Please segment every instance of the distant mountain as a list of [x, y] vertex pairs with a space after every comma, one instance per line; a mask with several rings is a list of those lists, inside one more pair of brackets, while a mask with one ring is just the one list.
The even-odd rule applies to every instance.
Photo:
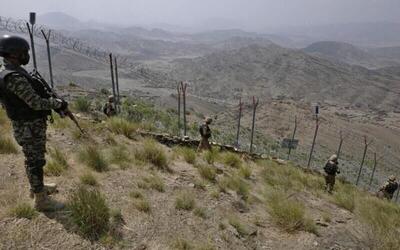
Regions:
[[318, 41], [340, 41], [362, 46], [386, 47], [387, 46], [396, 46], [400, 44], [400, 23], [380, 22], [369, 23], [355, 23], [337, 24], [302, 27], [294, 27], [282, 28], [274, 33], [289, 37], [297, 42], [312, 43]]
[[72, 29], [72, 30], [88, 28], [86, 27], [88, 26], [78, 19], [62, 12], [51, 12], [40, 15], [39, 14], [37, 22], [56, 29]]
[[374, 56], [384, 58], [390, 60], [394, 60], [400, 62], [400, 46], [395, 46], [397, 47], [389, 47], [373, 48], [368, 50], [368, 52]]
[[187, 80], [192, 82], [191, 91], [199, 95], [228, 100], [232, 100], [239, 96], [250, 96], [255, 95], [263, 98], [284, 96], [293, 98], [297, 100], [316, 101], [326, 101], [337, 103], [355, 105], [362, 107], [398, 107], [400, 103], [398, 96], [400, 92], [399, 77], [357, 66], [352, 66], [344, 63], [334, 62], [318, 57], [312, 56], [298, 50], [285, 49], [276, 45], [271, 45], [267, 47], [252, 45], [238, 50], [217, 52], [206, 56], [193, 59], [181, 59], [174, 62], [169, 73], [171, 77], [177, 80]]
[[315, 42], [302, 50], [313, 55], [320, 56], [332, 60], [346, 63], [354, 65], [358, 65], [363, 66], [369, 68], [377, 68], [391, 66], [396, 65], [396, 62], [391, 62], [382, 58], [373, 55], [351, 44], [347, 43], [330, 41]]

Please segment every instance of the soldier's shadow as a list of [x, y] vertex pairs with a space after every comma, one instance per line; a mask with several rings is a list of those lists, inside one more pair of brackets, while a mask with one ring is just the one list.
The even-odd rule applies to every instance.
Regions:
[[61, 224], [68, 233], [72, 233], [77, 234], [78, 232], [77, 228], [73, 222], [70, 210], [67, 209], [69, 208], [64, 208], [64, 209], [57, 211], [47, 212], [43, 212], [44, 215], [48, 218], [57, 222]]

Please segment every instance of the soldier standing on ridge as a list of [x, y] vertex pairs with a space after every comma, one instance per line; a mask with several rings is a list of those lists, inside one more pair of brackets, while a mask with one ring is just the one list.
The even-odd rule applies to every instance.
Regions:
[[336, 174], [340, 173], [339, 169], [338, 168], [338, 158], [336, 154], [335, 154], [331, 156], [324, 167], [325, 174], [325, 182], [326, 180], [325, 190], [329, 192], [330, 193], [332, 193], [335, 183]]
[[35, 80], [21, 65], [27, 65], [30, 59], [29, 52], [30, 47], [28, 43], [25, 39], [15, 36], [10, 36], [6, 35], [0, 38], [0, 56], [4, 58], [4, 65], [0, 67], [0, 99], [12, 123], [15, 139], [22, 148], [25, 158], [25, 164], [26, 172], [34, 199], [34, 205], [37, 210], [42, 211], [48, 211], [62, 209], [63, 205], [49, 198], [48, 194], [55, 190], [54, 185], [45, 186], [43, 180], [44, 176], [43, 169], [46, 163], [45, 157], [46, 147], [46, 139], [47, 119], [51, 114], [52, 109], [59, 113], [67, 109], [68, 103], [60, 99], [52, 98], [41, 83]]
[[112, 117], [112, 116], [116, 115], [116, 111], [114, 101], [114, 96], [112, 95], [111, 94], [108, 98], [108, 102], [104, 105], [103, 109], [103, 113], [108, 117]]
[[211, 137], [211, 130], [209, 126], [212, 122], [212, 118], [208, 117], [207, 117], [204, 122], [200, 127], [199, 130], [201, 137], [201, 139], [200, 143], [198, 147], [198, 152], [200, 152], [204, 150], [210, 150], [211, 148], [211, 146], [209, 142], [209, 138]]
[[399, 185], [396, 181], [396, 177], [393, 175], [391, 175], [385, 183], [380, 188], [377, 194], [378, 197], [380, 198], [384, 198], [388, 200], [392, 200], [393, 196], [397, 189], [398, 189]]

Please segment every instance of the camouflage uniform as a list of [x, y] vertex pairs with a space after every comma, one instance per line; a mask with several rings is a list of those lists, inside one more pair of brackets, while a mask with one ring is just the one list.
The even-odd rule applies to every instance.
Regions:
[[60, 109], [63, 103], [58, 100], [50, 97], [45, 98], [37, 92], [37, 87], [27, 72], [21, 67], [16, 67], [4, 60], [5, 66], [0, 67], [0, 74], [3, 72], [1, 81], [4, 81], [1, 85], [2, 101], [7, 98], [12, 101], [21, 101], [26, 105], [25, 109], [31, 110], [32, 117], [28, 114], [26, 118], [16, 116], [14, 112], [18, 112], [18, 107], [12, 107], [5, 105], [7, 113], [12, 122], [15, 139], [22, 148], [25, 158], [25, 166], [28, 179], [30, 183], [31, 189], [34, 193], [38, 193], [42, 192], [44, 187], [43, 180], [43, 168], [45, 164], [47, 118], [52, 109]]
[[394, 194], [398, 188], [398, 184], [399, 185], [396, 181], [395, 177], [393, 176], [391, 176], [388, 181], [385, 182], [378, 192], [377, 196], [380, 198], [384, 198], [388, 200], [392, 200]]
[[337, 157], [336, 155], [332, 155], [329, 159], [324, 168], [325, 172], [325, 182], [326, 182], [325, 186], [325, 190], [329, 192], [330, 193], [332, 193], [333, 189], [335, 184], [336, 174], [340, 172], [338, 168], [338, 164]]
[[116, 111], [114, 107], [114, 104], [109, 102], [108, 102], [104, 105], [103, 110], [104, 114], [108, 116], [109, 117], [116, 115]]
[[201, 140], [198, 147], [198, 151], [209, 150], [211, 149], [211, 146], [209, 142], [209, 138], [211, 137], [211, 130], [209, 126], [212, 120], [209, 118], [207, 118], [205, 122], [205, 123], [200, 126], [199, 131], [201, 136]]

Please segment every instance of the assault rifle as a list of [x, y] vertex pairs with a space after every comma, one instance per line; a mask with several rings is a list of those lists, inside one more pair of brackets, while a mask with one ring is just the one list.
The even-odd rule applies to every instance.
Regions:
[[[59, 96], [49, 85], [46, 81], [40, 74], [38, 71], [34, 70], [31, 74], [32, 78], [33, 78], [39, 82], [40, 82], [50, 95], [51, 97], [59, 99], [64, 101], [64, 99]], [[73, 113], [67, 108], [66, 110], [61, 110], [58, 112], [62, 118], [67, 116], [71, 119], [82, 134], [85, 134], [84, 130], [82, 129]]]

